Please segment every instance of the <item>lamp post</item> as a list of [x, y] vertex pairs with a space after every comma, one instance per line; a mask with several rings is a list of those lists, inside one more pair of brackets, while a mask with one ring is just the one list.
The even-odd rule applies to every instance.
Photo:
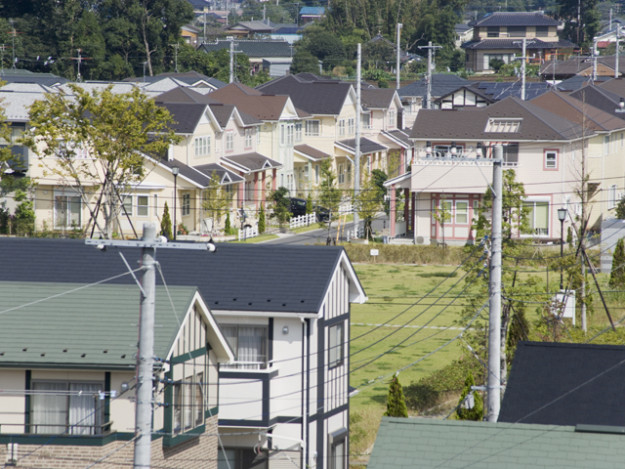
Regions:
[[179, 173], [179, 167], [174, 166], [171, 168], [174, 179], [174, 183], [173, 206], [173, 240], [176, 241], [176, 234], [177, 230], [176, 217], [177, 209], [176, 205], [177, 197], [177, 177]]
[[563, 228], [564, 222], [566, 218], [567, 212], [567, 208], [561, 208], [557, 210], [557, 215], [561, 225], [560, 248], [560, 290], [563, 290], [563, 263], [562, 265], [563, 259]]

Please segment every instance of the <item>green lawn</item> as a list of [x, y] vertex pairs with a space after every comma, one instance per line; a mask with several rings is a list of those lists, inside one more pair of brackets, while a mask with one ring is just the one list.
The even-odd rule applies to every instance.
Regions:
[[447, 345], [460, 332], [455, 322], [466, 300], [462, 295], [471, 293], [464, 291], [463, 272], [447, 266], [399, 265], [377, 264], [356, 264], [355, 268], [369, 299], [365, 305], [352, 305], [351, 316], [352, 321], [350, 350], [351, 368], [350, 385], [359, 389], [358, 394], [351, 399], [351, 461], [357, 462], [360, 455], [367, 452], [373, 442], [381, 416], [384, 412], [389, 379], [400, 369], [399, 379], [404, 386], [444, 366], [460, 356], [460, 350], [457, 340]]

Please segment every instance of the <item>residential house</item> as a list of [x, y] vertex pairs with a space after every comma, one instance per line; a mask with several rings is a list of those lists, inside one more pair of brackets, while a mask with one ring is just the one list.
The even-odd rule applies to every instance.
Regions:
[[[428, 90], [428, 86], [427, 77], [400, 88], [397, 92], [403, 105], [402, 118], [402, 125], [406, 128], [412, 128], [418, 112], [422, 108], [428, 108], [427, 98]], [[430, 95], [432, 102], [442, 96], [454, 92], [463, 86], [472, 84], [471, 82], [456, 75], [450, 74], [431, 74]]]
[[269, 155], [281, 165], [276, 174], [276, 186], [285, 187], [293, 194], [302, 194], [309, 186], [300, 187], [300, 183], [309, 179], [303, 175], [311, 169], [301, 166], [295, 172], [294, 147], [303, 141], [303, 130], [308, 113], [296, 108], [288, 95], [265, 95], [259, 91], [237, 83], [233, 83], [209, 95], [212, 99], [225, 104], [233, 105], [241, 111], [253, 116], [261, 122], [258, 149], [260, 153]]
[[[14, 281], [3, 279], [0, 283], [0, 343], [0, 457], [6, 466], [21, 468], [83, 468], [91, 464], [110, 469], [132, 465], [135, 430], [136, 346], [139, 297], [137, 285], [95, 284], [56, 282], [55, 274], [42, 282], [23, 279]], [[218, 437], [218, 364], [233, 360], [232, 352], [196, 287], [173, 286], [167, 289], [162, 286], [155, 291], [154, 352], [159, 359], [155, 367], [155, 385], [151, 463], [174, 468], [208, 467], [217, 469]], [[66, 259], [56, 258], [55, 273], [66, 270], [98, 272], [98, 263], [77, 265], [69, 255]], [[2, 241], [2, 250], [10, 249]]]
[[144, 75], [140, 77], [134, 77], [125, 79], [124, 81], [134, 83], [142, 89], [148, 95], [154, 97], [179, 87], [190, 88], [199, 93], [205, 94], [220, 88], [227, 84], [215, 78], [204, 75], [194, 71], [188, 71], [186, 72], [170, 72], [149, 76]]
[[616, 70], [616, 60], [619, 60], [619, 76], [621, 76], [625, 66], [625, 60], [622, 56], [608, 55], [598, 56], [594, 57], [590, 56], [578, 56], [580, 55], [565, 60], [561, 60], [545, 62], [540, 68], [539, 74], [541, 79], [555, 81], [562, 80], [576, 76], [582, 76], [588, 79], [592, 77], [614, 77]]
[[227, 27], [226, 34], [230, 36], [234, 36], [238, 38], [254, 38], [271, 34], [273, 27], [269, 21], [250, 20], [252, 21], [243, 21]]
[[[253, 39], [247, 40], [241, 39], [235, 41], [234, 46], [237, 52], [244, 53], [249, 59], [250, 67], [250, 73], [254, 74], [262, 70], [266, 70], [271, 77], [279, 77], [287, 74], [291, 64], [293, 55], [293, 46], [289, 42], [281, 40], [257, 39]], [[229, 50], [232, 42], [230, 39], [223, 40], [218, 39], [213, 43], [205, 43], [200, 46], [199, 50], [206, 52], [212, 52], [225, 49]], [[272, 27], [268, 27], [270, 32]]]
[[[205, 96], [188, 89], [177, 89], [159, 96], [156, 101], [169, 110], [176, 121], [175, 129], [177, 134], [183, 137], [181, 141], [170, 148], [168, 159], [194, 168], [210, 178], [206, 171], [212, 171], [216, 168], [207, 165], [215, 164], [234, 174], [220, 179], [232, 200], [232, 209], [238, 208], [255, 214], [261, 204], [267, 197], [268, 191], [276, 189], [276, 173], [281, 163], [258, 152], [262, 121], [239, 110], [233, 105], [218, 102], [209, 95]], [[181, 221], [191, 230], [196, 231], [204, 223], [205, 215], [202, 208], [203, 194], [195, 192], [191, 187], [182, 187], [177, 196], [182, 197], [181, 210]], [[220, 222], [212, 220], [211, 224]], [[244, 181], [239, 183], [241, 177]]]
[[[299, 74], [284, 77], [258, 86], [257, 89], [265, 94], [288, 95], [296, 107], [308, 113], [311, 117], [305, 121], [303, 143], [306, 147], [299, 146], [295, 154], [303, 165], [312, 164], [312, 171], [308, 173], [311, 186], [316, 189], [319, 168], [320, 155], [332, 155], [333, 168], [337, 175], [340, 189], [353, 189], [356, 112], [363, 112], [362, 105], [360, 111], [356, 107], [356, 94], [352, 84], [343, 82], [322, 79], [311, 74]], [[365, 176], [364, 168], [387, 170], [387, 160], [388, 146], [372, 140], [361, 135], [361, 177]], [[397, 131], [397, 115], [399, 103], [390, 93], [385, 102], [389, 104], [388, 108], [365, 111], [365, 117], [360, 119], [364, 126], [378, 125], [388, 132]]]
[[[493, 144], [504, 144], [504, 166], [516, 171], [516, 180], [525, 182], [526, 203], [530, 210], [531, 237], [547, 240], [559, 237], [559, 225], [555, 210], [566, 206], [575, 211], [579, 201], [574, 197], [580, 158], [589, 148], [589, 139], [595, 132], [532, 103], [510, 97], [485, 108], [467, 109], [458, 111], [424, 110], [420, 112], [410, 135], [416, 149], [410, 176], [386, 182], [389, 188], [404, 189], [407, 234], [418, 244], [438, 242], [464, 243], [473, 241], [472, 222], [492, 176], [491, 163]], [[436, 213], [441, 210], [447, 210], [451, 217], [444, 225], [437, 220]], [[392, 196], [391, 205], [391, 236], [399, 235], [393, 229], [394, 200]], [[522, 232], [515, 236], [525, 236]]]
[[625, 368], [624, 364], [625, 348], [621, 345], [525, 342], [520, 342], [516, 349], [509, 377], [504, 394], [498, 421], [565, 426], [599, 426], [609, 433], [611, 428], [615, 431], [625, 425], [625, 418], [620, 410], [622, 406], [622, 393], [624, 389]]
[[306, 24], [321, 20], [325, 17], [325, 7], [315, 6], [303, 6], [299, 12], [299, 17], [302, 24]]
[[612, 468], [620, 465], [625, 453], [622, 447], [621, 427], [603, 427], [544, 425], [513, 423], [442, 420], [427, 418], [401, 418], [383, 417], [368, 465], [368, 469], [411, 469], [415, 467], [426, 468], [479, 467], [488, 469], [503, 468], [520, 469], [529, 467]]
[[526, 57], [529, 62], [540, 64], [544, 61], [555, 59], [562, 60], [572, 55], [577, 46], [568, 40], [560, 40], [557, 33], [558, 21], [538, 12], [494, 12], [477, 21], [473, 26], [473, 39], [461, 45], [466, 51], [466, 68], [476, 72], [493, 71], [492, 60], [499, 60], [506, 64], [510, 63], [521, 54], [522, 40], [526, 39]]
[[[198, 251], [157, 249], [156, 257], [161, 275], [156, 276], [158, 285], [166, 283], [170, 290], [176, 286], [195, 285], [220, 326], [235, 355], [234, 364], [220, 367], [219, 410], [219, 431], [224, 450], [220, 452], [220, 459], [228, 459], [230, 467], [252, 467], [251, 460], [259, 464], [255, 467], [272, 469], [286, 466], [328, 468], [347, 467], [349, 418], [349, 350], [350, 304], [366, 301], [365, 293], [344, 250], [338, 247], [316, 246], [285, 246], [218, 244], [216, 252], [198, 256]], [[122, 252], [127, 260], [139, 256], [136, 250], [109, 248], [105, 253], [76, 240], [5, 238], [0, 240], [0, 262], [4, 265], [15, 264], [14, 268], [0, 270], [0, 281], [27, 282], [47, 281], [53, 271], [55, 282], [84, 284], [110, 279], [112, 285], [135, 285], [131, 275], [120, 276], [127, 268], [118, 253]], [[46, 352], [38, 346], [32, 351], [36, 354]], [[14, 262], [16, 252], [20, 253], [20, 262]]]

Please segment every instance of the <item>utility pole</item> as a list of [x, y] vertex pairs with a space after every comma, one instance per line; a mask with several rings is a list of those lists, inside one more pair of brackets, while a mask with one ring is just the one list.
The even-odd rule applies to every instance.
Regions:
[[172, 43], [174, 44], [169, 44], [173, 47], [174, 51], [175, 67], [175, 73], [178, 73], [178, 51], [180, 44], [176, 43]]
[[494, 149], [493, 170], [493, 188], [491, 254], [489, 284], [489, 331], [488, 354], [487, 385], [487, 421], [496, 422], [498, 418], [500, 408], [501, 382], [500, 354], [501, 350], [501, 288], [502, 256], [502, 207], [503, 185], [503, 149], [502, 145], [496, 145]]
[[229, 51], [230, 55], [229, 70], [229, 83], [233, 83], [234, 81], [234, 39], [231, 35], [228, 39], [230, 40], [230, 46]]
[[526, 96], [525, 91], [526, 82], [525, 84], [526, 76], [526, 51], [527, 43], [526, 38], [522, 38], [522, 54], [521, 61], [522, 59], [521, 68], [522, 81], [521, 90], [521, 100], [525, 100]]
[[616, 38], [615, 45], [616, 43], [615, 54], [615, 73], [614, 78], [619, 78], [620, 73], [619, 72], [619, 45], [620, 27], [620, 23], [617, 23], [616, 32]]
[[400, 88], [400, 59], [401, 51], [400, 44], [401, 30], [404, 24], [400, 23], [397, 23], [396, 34], [396, 89], [399, 90]]
[[593, 59], [592, 79], [594, 83], [597, 79], [597, 39], [593, 40], [593, 53], [592, 51]]
[[143, 227], [143, 238], [139, 241], [86, 239], [84, 244], [96, 246], [101, 250], [105, 250], [107, 246], [142, 248], [142, 264], [143, 273], [141, 281], [138, 285], [141, 292], [141, 302], [139, 324], [139, 338], [137, 358], [137, 387], [135, 403], [135, 426], [134, 469], [150, 469], [152, 430], [153, 384], [154, 350], [155, 300], [155, 256], [156, 248], [191, 249], [215, 252], [215, 247], [213, 243], [166, 243], [156, 238], [156, 228], [154, 223], [145, 223]]
[[77, 50], [77, 59], [76, 57], [77, 63], [77, 82], [80, 82], [81, 80], [81, 75], [80, 68], [82, 60], [81, 53], [82, 51], [79, 47]]
[[432, 51], [435, 49], [442, 48], [442, 46], [434, 45], [429, 41], [427, 46], [419, 46], [420, 49], [428, 49], [427, 73], [426, 80], [427, 84], [426, 105], [426, 109], [431, 109], [431, 98], [432, 76]]
[[[361, 100], [361, 43], [357, 43], [357, 65], [356, 88], [356, 106], [355, 129], [354, 162], [354, 200], [357, 201], [360, 189], [360, 148]], [[359, 219], [358, 206], [354, 211], [354, 237], [358, 238]]]

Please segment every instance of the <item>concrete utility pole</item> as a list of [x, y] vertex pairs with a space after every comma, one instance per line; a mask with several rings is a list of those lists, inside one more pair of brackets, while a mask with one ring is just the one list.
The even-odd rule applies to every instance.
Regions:
[[420, 49], [428, 49], [427, 73], [426, 78], [427, 85], [426, 100], [427, 104], [426, 109], [431, 109], [431, 99], [432, 77], [432, 51], [439, 48], [442, 48], [442, 46], [434, 45], [429, 41], [427, 46], [419, 46]]
[[156, 226], [152, 223], [145, 223], [143, 227], [143, 238], [139, 241], [107, 240], [86, 239], [85, 244], [96, 246], [103, 251], [108, 246], [142, 248], [142, 263], [143, 273], [139, 288], [141, 292], [141, 303], [139, 323], [139, 340], [137, 358], [137, 385], [135, 409], [135, 430], [136, 438], [134, 450], [134, 469], [150, 469], [152, 428], [153, 389], [154, 345], [155, 306], [155, 254], [156, 248], [184, 249], [193, 249], [214, 252], [216, 247], [211, 243], [166, 243], [156, 237]]
[[522, 54], [521, 61], [522, 59], [521, 68], [522, 83], [521, 86], [521, 100], [525, 101], [526, 95], [526, 52], [527, 42], [526, 38], [522, 38]]
[[596, 38], [593, 42], [593, 51], [592, 53], [593, 57], [593, 61], [592, 78], [593, 82], [597, 80], [597, 55], [598, 57], [597, 50], [597, 43]]
[[[361, 43], [357, 43], [357, 65], [356, 88], [356, 101], [355, 134], [354, 157], [354, 200], [357, 202], [360, 189], [360, 148], [361, 100]], [[358, 238], [359, 219], [358, 208], [357, 206], [354, 211], [354, 237]]]
[[494, 147], [493, 174], [493, 188], [491, 254], [489, 284], [489, 331], [487, 385], [487, 420], [491, 422], [497, 422], [500, 407], [501, 383], [500, 353], [501, 349], [501, 288], [502, 242], [502, 213], [503, 177], [503, 148], [500, 144]]
[[400, 44], [401, 30], [404, 24], [400, 23], [397, 23], [396, 34], [396, 89], [399, 90], [400, 88], [400, 59], [401, 51]]
[[615, 73], [614, 78], [618, 78], [620, 74], [619, 71], [619, 44], [620, 28], [620, 24], [618, 23], [617, 22], [615, 44], [616, 44], [615, 53]]
[[229, 38], [230, 42], [230, 49], [229, 78], [229, 83], [233, 83], [234, 81], [234, 39], [235, 38], [231, 37]]

